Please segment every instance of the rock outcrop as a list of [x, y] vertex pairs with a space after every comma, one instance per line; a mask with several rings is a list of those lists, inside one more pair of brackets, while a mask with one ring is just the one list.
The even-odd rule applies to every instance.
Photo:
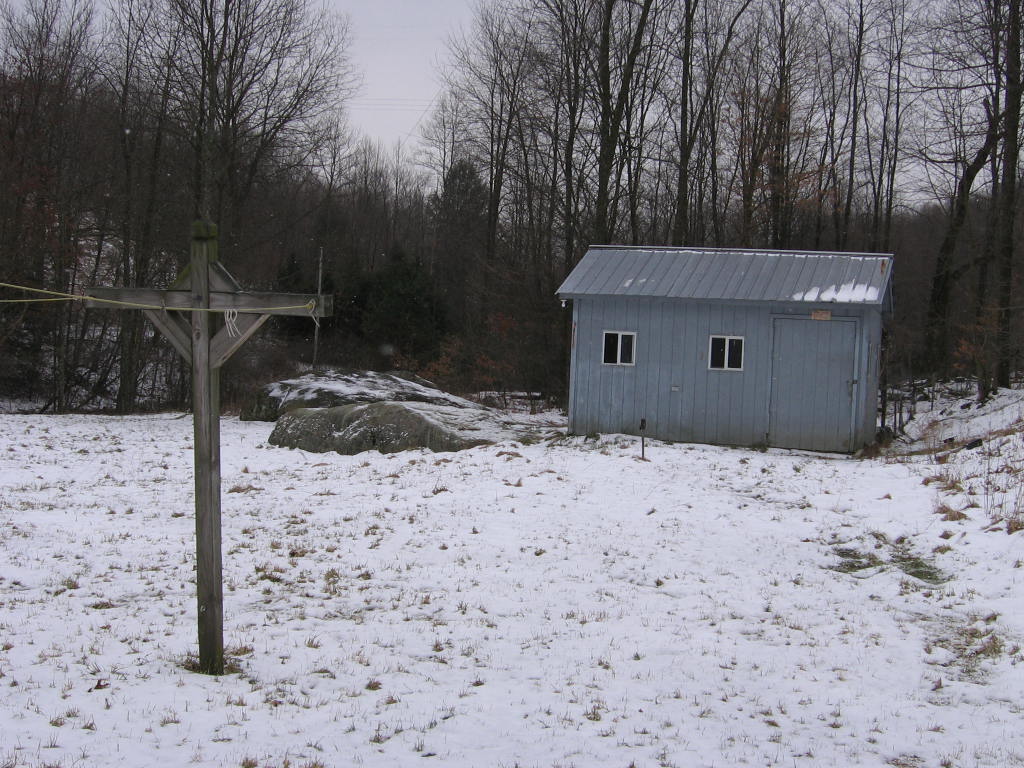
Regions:
[[525, 439], [524, 429], [501, 419], [496, 413], [486, 409], [469, 409], [413, 402], [378, 402], [325, 408], [298, 409], [287, 412], [279, 418], [269, 439], [270, 444], [320, 453], [333, 451], [349, 455], [371, 450], [389, 453], [416, 448], [426, 448], [435, 452], [454, 451], [505, 440]]

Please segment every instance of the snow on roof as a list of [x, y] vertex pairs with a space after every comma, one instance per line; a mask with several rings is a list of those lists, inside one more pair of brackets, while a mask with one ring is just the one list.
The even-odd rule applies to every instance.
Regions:
[[563, 299], [584, 296], [640, 296], [690, 299], [863, 304], [882, 304], [892, 272], [892, 255], [874, 254], [734, 249], [602, 246], [592, 246], [556, 292]]

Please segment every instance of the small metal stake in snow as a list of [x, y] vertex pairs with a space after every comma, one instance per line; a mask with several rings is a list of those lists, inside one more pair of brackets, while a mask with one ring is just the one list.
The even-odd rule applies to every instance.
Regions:
[[641, 456], [642, 460], [646, 460], [645, 457], [645, 441], [646, 419], [642, 418], [640, 421], [639, 430], [641, 434]]
[[[324, 317], [331, 314], [331, 296], [245, 292], [217, 260], [217, 230], [215, 224], [199, 221], [193, 224], [190, 265], [167, 291], [135, 288], [91, 288], [85, 292], [92, 299], [86, 305], [95, 308], [141, 309], [192, 368], [194, 432], [197, 585], [199, 671], [219, 676], [224, 670], [221, 536], [219, 367], [273, 314]], [[218, 332], [211, 333], [213, 314], [231, 315]], [[191, 312], [191, 325], [181, 314]]]

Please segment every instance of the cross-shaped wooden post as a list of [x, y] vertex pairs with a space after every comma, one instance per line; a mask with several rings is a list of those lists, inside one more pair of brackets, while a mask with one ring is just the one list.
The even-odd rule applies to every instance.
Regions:
[[[97, 308], [141, 309], [191, 367], [193, 396], [199, 665], [201, 672], [217, 675], [224, 673], [220, 482], [220, 420], [219, 369], [230, 357], [271, 315], [303, 315], [317, 318], [331, 315], [333, 301], [330, 295], [245, 292], [217, 259], [217, 227], [205, 221], [193, 224], [190, 265], [167, 290], [124, 288], [89, 288], [87, 306]], [[225, 313], [225, 323], [214, 335], [211, 331], [211, 313]], [[191, 311], [191, 326], [181, 314]]]

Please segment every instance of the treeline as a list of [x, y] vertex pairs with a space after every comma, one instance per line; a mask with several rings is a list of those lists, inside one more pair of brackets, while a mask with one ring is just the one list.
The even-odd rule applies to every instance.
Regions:
[[[222, 257], [259, 284], [272, 282], [279, 251], [303, 247], [312, 236], [308, 222], [337, 184], [342, 147], [340, 110], [355, 81], [345, 54], [348, 31], [342, 23], [303, 0], [116, 0], [100, 14], [87, 0], [30, 0], [0, 6], [0, 275], [3, 282], [77, 296], [89, 285], [166, 286], [187, 262], [189, 222], [202, 217], [220, 224]], [[106, 405], [127, 411], [142, 402], [183, 399], [188, 381], [170, 350], [156, 339], [139, 312], [84, 310], [80, 302], [2, 304], [0, 334], [5, 362], [0, 377], [6, 394], [36, 398], [53, 410]], [[4, 299], [16, 301], [17, 292], [4, 291]]]
[[[556, 396], [564, 391], [570, 321], [553, 292], [590, 243], [665, 244], [896, 252], [897, 305], [888, 352], [891, 377], [970, 373], [987, 389], [1007, 383], [1019, 360], [1018, 170], [1021, 99], [1021, 0], [493, 0], [478, 6], [473, 24], [450, 42], [442, 92], [416, 152], [348, 135], [343, 106], [357, 84], [358, 63], [347, 60], [347, 26], [308, 0], [115, 0], [99, 11], [83, 0], [27, 0], [0, 13], [0, 281], [74, 294], [89, 285], [164, 286], [186, 262], [190, 220], [202, 216], [220, 224], [222, 260], [247, 287], [312, 292], [322, 262], [324, 290], [335, 293], [336, 315], [320, 327], [318, 360], [331, 364], [411, 369], [458, 390], [529, 389]], [[0, 305], [0, 391], [59, 409], [112, 406], [122, 410], [186, 398], [188, 383], [172, 353], [135, 312], [86, 311], [76, 301]], [[226, 372], [227, 394], [312, 360], [312, 324], [284, 319], [247, 346]]]
[[975, 374], [985, 390], [1006, 383], [1018, 362], [1019, 255], [1017, 249], [1021, 65], [1021, 0], [498, 0], [480, 8], [473, 27], [451, 45], [446, 95], [426, 133], [443, 179], [475, 167], [486, 189], [481, 276], [494, 275], [487, 301], [508, 284], [539, 308], [589, 243], [665, 244], [896, 252], [897, 316], [891, 326], [890, 366], [893, 376]]

